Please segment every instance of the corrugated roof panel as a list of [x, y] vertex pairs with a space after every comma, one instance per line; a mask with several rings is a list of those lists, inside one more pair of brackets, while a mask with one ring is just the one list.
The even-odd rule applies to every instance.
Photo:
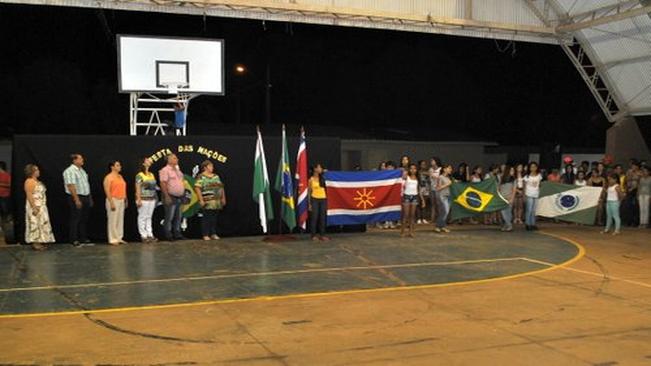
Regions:
[[[651, 114], [651, 19], [647, 14], [618, 21], [599, 25], [579, 31], [575, 35], [580, 41], [592, 51], [590, 55], [592, 62], [600, 65], [611, 91], [620, 103], [619, 107], [627, 109], [635, 114]], [[611, 5], [618, 4], [618, 0], [597, 0], [593, 1], [571, 0], [556, 0], [566, 13], [571, 15], [588, 12], [595, 9]]]
[[[376, 10], [408, 14], [428, 15], [451, 18], [465, 18], [465, 0], [459, 0], [299, 0], [301, 4], [328, 6], [344, 8]], [[543, 26], [543, 24], [522, 0], [474, 0], [472, 4], [472, 18], [477, 20], [510, 23], [514, 24]], [[287, 3], [287, 0], [272, 0], [279, 3]]]
[[557, 3], [563, 8], [565, 13], [570, 15], [574, 15], [584, 13], [600, 8], [608, 6], [615, 5], [620, 1], [616, 0], [557, 0]]
[[[379, 10], [409, 14], [418, 14], [454, 18], [459, 18], [463, 17], [463, 0], [401, 0], [397, 1], [393, 0], [301, 0], [300, 3], [304, 4], [340, 7], [345, 8]], [[278, 2], [287, 2], [287, 0], [274, 0]]]
[[601, 61], [606, 64], [619, 60], [640, 57], [646, 55], [651, 55], [651, 18], [644, 16], [606, 24], [582, 31], [583, 38], [588, 41], [597, 53]]
[[628, 65], [610, 70], [608, 74], [616, 85], [623, 101], [628, 109], [632, 111], [651, 108], [651, 76], [651, 62], [645, 62], [632, 65]]
[[484, 0], [480, 1], [473, 1], [473, 18], [477, 20], [510, 23], [514, 24], [533, 25], [539, 26], [543, 25], [542, 21], [533, 13], [523, 0]]

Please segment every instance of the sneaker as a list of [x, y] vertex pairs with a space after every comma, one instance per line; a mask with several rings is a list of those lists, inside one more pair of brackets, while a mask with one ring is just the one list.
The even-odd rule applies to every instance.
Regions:
[[326, 236], [321, 236], [319, 239], [322, 241], [330, 241], [330, 238]]
[[441, 229], [437, 227], [437, 228], [434, 229], [434, 232], [439, 233], [441, 233]]
[[215, 234], [211, 236], [211, 239], [214, 240], [218, 240], [221, 238], [217, 235]]
[[82, 247], [82, 245], [79, 241], [75, 241], [71, 243], [72, 246], [76, 248], [78, 248]]
[[394, 223], [390, 223], [390, 224], [389, 228], [392, 229], [394, 229], [398, 227], [399, 226]]
[[390, 224], [389, 222], [385, 222], [382, 226], [383, 229], [388, 229], [390, 228]]
[[622, 234], [619, 232], [621, 231], [614, 231], [612, 234], [613, 236]]
[[602, 234], [606, 234], [610, 232], [607, 230], [603, 230], [599, 232]]
[[418, 219], [416, 223], [417, 224], [422, 224], [423, 223], [421, 219]]
[[210, 236], [203, 236], [202, 240], [203, 239], [205, 241], [209, 241], [211, 240]]
[[450, 230], [449, 229], [444, 227], [445, 228], [441, 228], [441, 232], [442, 231], [445, 233], [450, 233]]
[[422, 222], [424, 224], [429, 224], [429, 222], [427, 220], [423, 219]]

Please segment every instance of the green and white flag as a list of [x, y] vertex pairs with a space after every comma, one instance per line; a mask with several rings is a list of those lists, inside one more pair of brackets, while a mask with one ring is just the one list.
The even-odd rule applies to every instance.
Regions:
[[261, 134], [258, 128], [254, 165], [253, 184], [253, 200], [258, 203], [260, 223], [264, 233], [267, 233], [267, 225], [268, 221], [273, 219], [273, 211], [270, 192], [270, 186], [265, 156]]
[[544, 217], [590, 225], [594, 224], [600, 197], [602, 193], [602, 188], [598, 187], [593, 187], [569, 185], [549, 182], [542, 182], [540, 189], [540, 193], [539, 200], [536, 211], [536, 215]]

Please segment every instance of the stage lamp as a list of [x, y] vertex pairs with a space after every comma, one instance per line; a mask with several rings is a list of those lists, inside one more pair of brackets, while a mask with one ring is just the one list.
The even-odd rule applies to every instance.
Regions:
[[240, 64], [239, 64], [235, 66], [235, 72], [240, 75], [245, 73], [246, 71], [246, 67], [244, 65]]

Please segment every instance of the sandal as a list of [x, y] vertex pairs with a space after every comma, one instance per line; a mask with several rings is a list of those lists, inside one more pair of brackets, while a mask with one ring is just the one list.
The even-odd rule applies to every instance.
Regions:
[[47, 249], [48, 248], [39, 243], [32, 243], [31, 246], [33, 250], [38, 251], [43, 251]]

